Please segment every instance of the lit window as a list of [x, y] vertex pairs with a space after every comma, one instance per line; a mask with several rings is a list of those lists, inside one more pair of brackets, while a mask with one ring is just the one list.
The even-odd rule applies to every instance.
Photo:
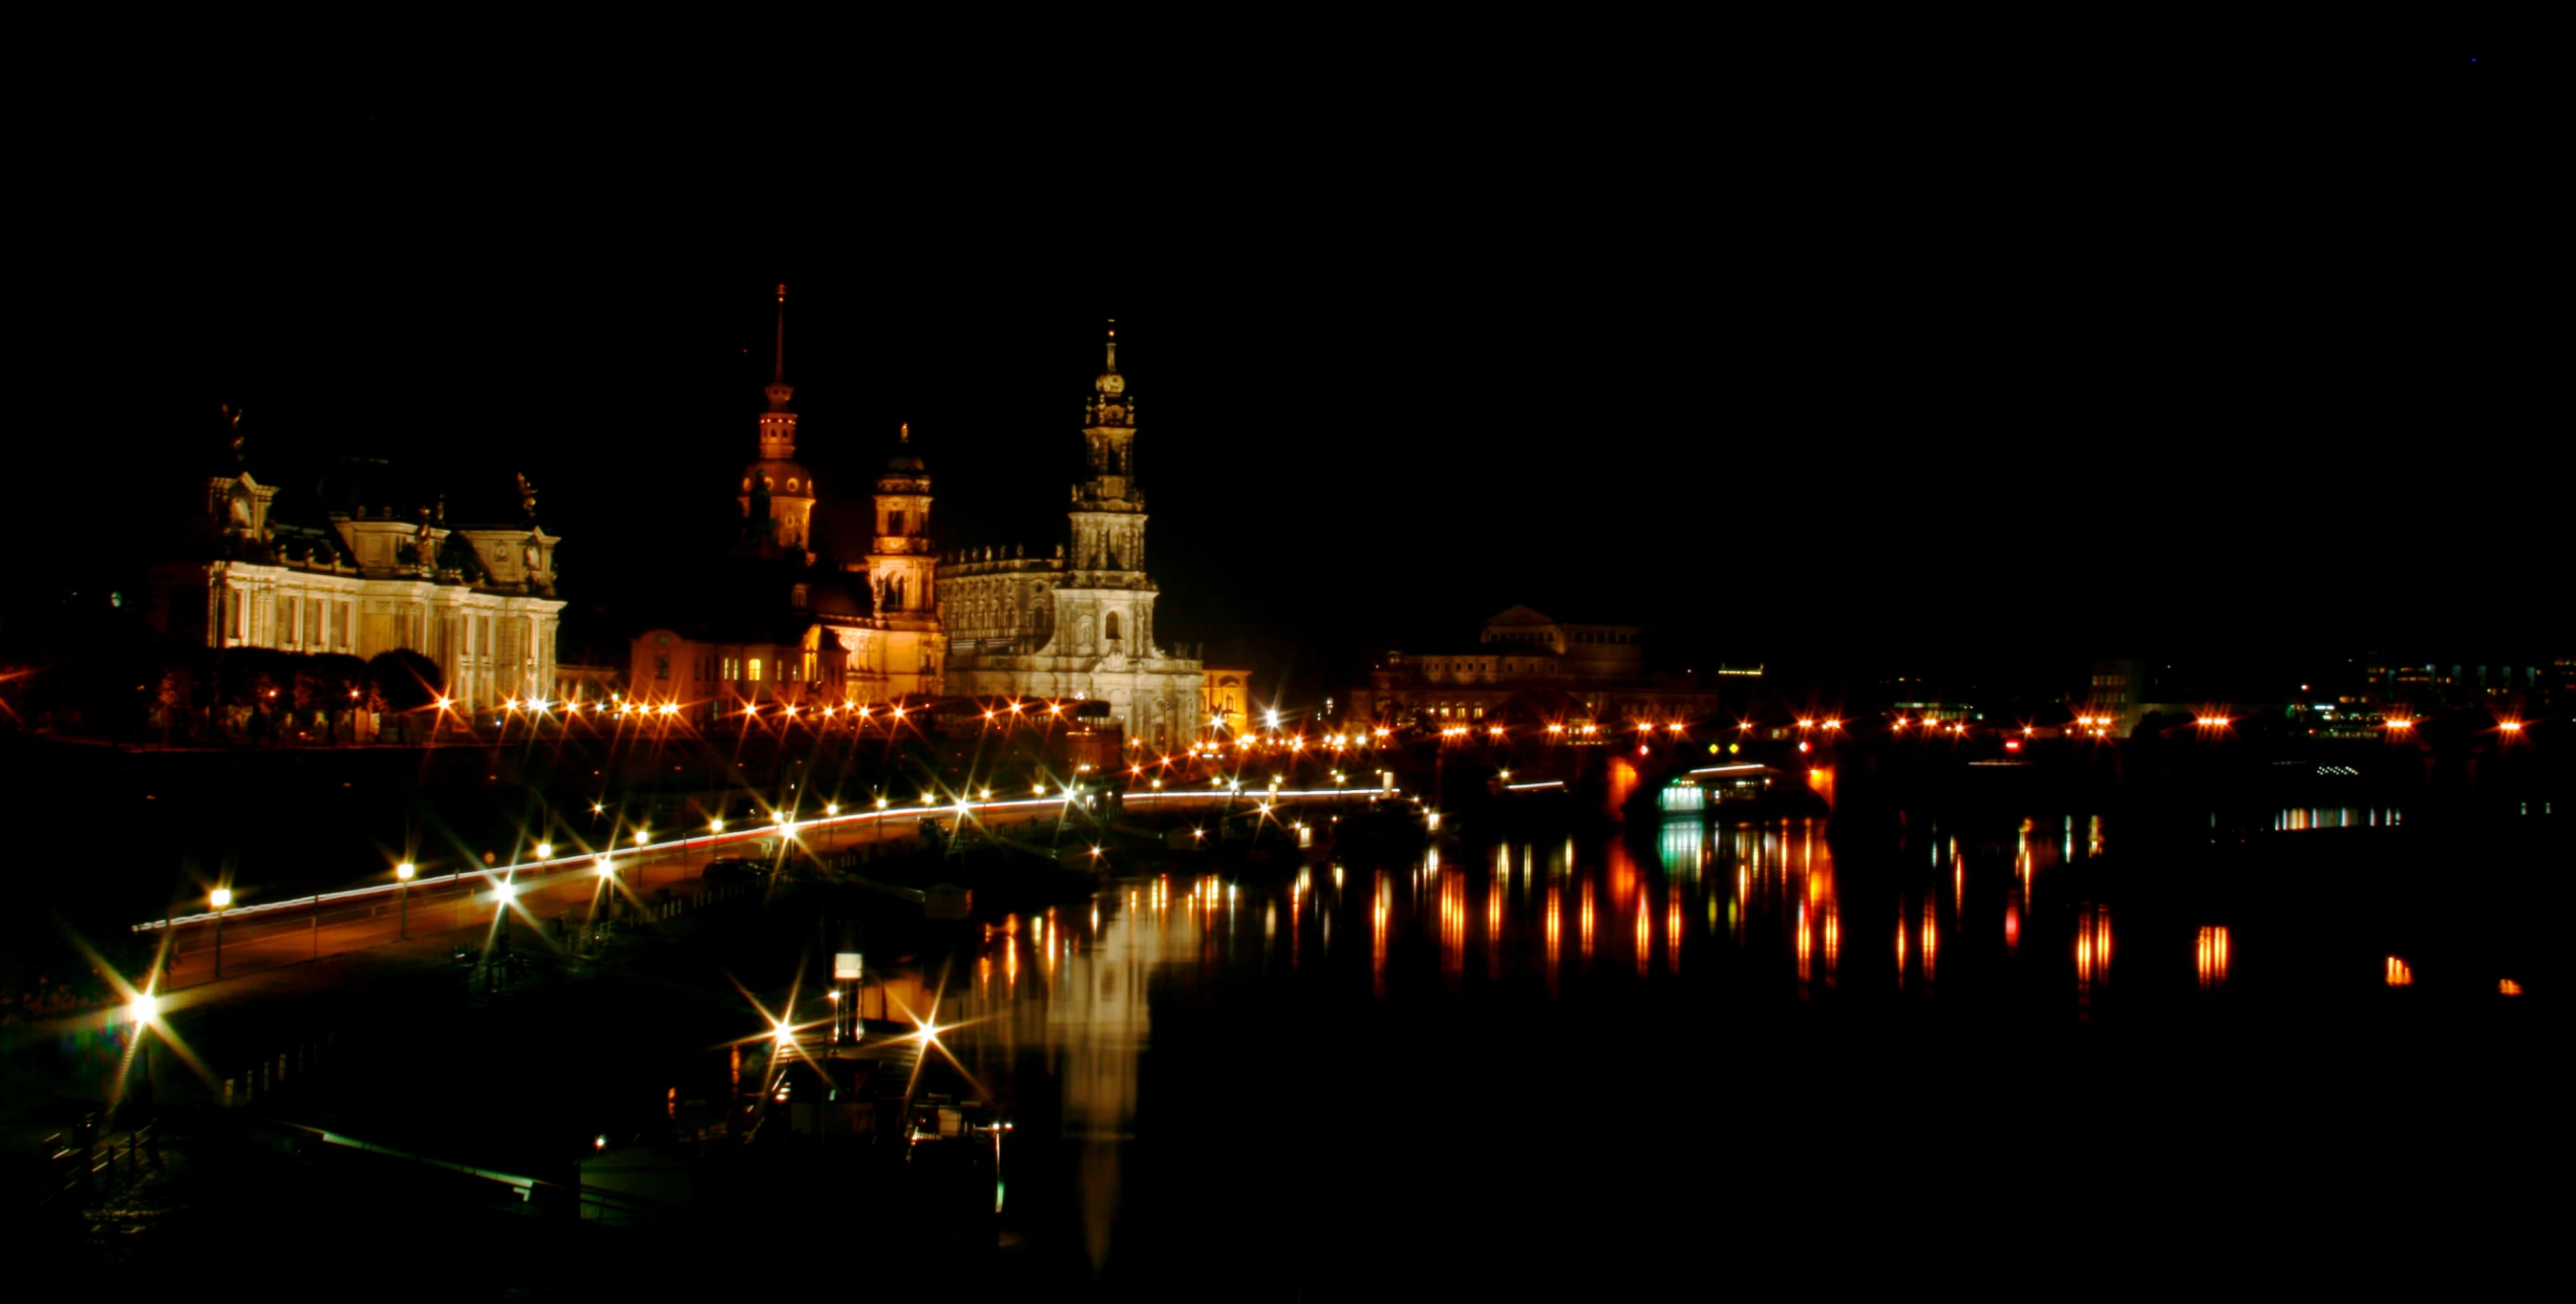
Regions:
[[750, 658], [747, 663], [747, 680], [751, 682], [760, 682], [763, 677], [763, 669], [762, 660], [758, 658]]

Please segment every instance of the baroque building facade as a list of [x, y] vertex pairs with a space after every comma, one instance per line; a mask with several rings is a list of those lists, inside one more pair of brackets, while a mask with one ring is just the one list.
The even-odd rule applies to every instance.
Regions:
[[1645, 670], [1641, 627], [1563, 622], [1526, 606], [1515, 606], [1485, 621], [1476, 648], [1444, 653], [1389, 652], [1372, 668], [1365, 685], [1352, 689], [1348, 721], [1375, 725], [1439, 727], [1511, 720], [1574, 727], [1663, 723], [1693, 719], [1717, 711], [1719, 695], [1693, 675], [1653, 675]]
[[872, 526], [863, 558], [835, 559], [817, 528], [817, 504], [825, 495], [815, 476], [799, 460], [794, 388], [784, 380], [784, 286], [780, 286], [776, 361], [757, 429], [757, 454], [738, 477], [741, 532], [733, 551], [690, 579], [683, 610], [635, 636], [627, 679], [630, 693], [650, 705], [674, 703], [694, 713], [721, 715], [761, 702], [885, 700], [941, 695], [945, 642], [935, 604], [930, 475], [902, 430], [898, 451], [874, 483]]
[[1207, 666], [1203, 668], [1203, 690], [1198, 736], [1204, 740], [1216, 740], [1228, 735], [1242, 733], [1253, 727], [1252, 706], [1249, 694], [1253, 671], [1246, 668]]
[[560, 540], [536, 524], [534, 494], [521, 480], [519, 522], [449, 525], [443, 503], [405, 516], [391, 506], [322, 503], [313, 520], [273, 512], [278, 490], [241, 469], [207, 479], [191, 555], [154, 566], [147, 584], [147, 618], [158, 632], [215, 648], [246, 647], [370, 658], [396, 649], [417, 652], [440, 667], [446, 696], [466, 708], [546, 695], [553, 687], [557, 623], [564, 603], [555, 596], [555, 551]]
[[1135, 470], [1136, 404], [1117, 368], [1114, 322], [1106, 345], [1106, 364], [1085, 407], [1086, 478], [1072, 488], [1068, 544], [1056, 544], [1053, 556], [1029, 557], [1022, 548], [985, 548], [951, 553], [936, 569], [937, 608], [947, 633], [946, 683], [949, 692], [989, 698], [1085, 699], [1104, 704], [1107, 718], [1131, 738], [1167, 748], [1200, 736], [1208, 685], [1201, 662], [1157, 644], [1153, 624], [1158, 589], [1145, 568], [1146, 504]]

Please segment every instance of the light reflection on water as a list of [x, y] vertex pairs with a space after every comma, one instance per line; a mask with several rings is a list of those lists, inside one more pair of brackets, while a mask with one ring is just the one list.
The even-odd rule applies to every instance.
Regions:
[[[1331, 960], [1330, 935], [1338, 914], [1365, 912], [1371, 990], [1380, 994], [1407, 981], [1408, 938], [1424, 937], [1441, 987], [1457, 992], [1538, 975], [1553, 977], [1562, 970], [1569, 910], [1578, 960], [1590, 965], [1608, 925], [1633, 977], [1663, 982], [1686, 972], [1685, 954], [1707, 936], [1754, 957], [1777, 944], [1783, 969], [1808, 983], [1834, 979], [1842, 905], [1833, 850], [1820, 821], [1796, 820], [1712, 829], [1698, 819], [1673, 821], [1655, 832], [1655, 860], [1641, 863], [1624, 843], [1506, 843], [1473, 852], [1490, 870], [1471, 873], [1455, 851], [1445, 864], [1436, 850], [1408, 867], [1303, 866], [1265, 880], [1162, 876], [1118, 883], [1084, 917], [1051, 912], [996, 928], [974, 968], [973, 998], [991, 1002], [1057, 986], [1080, 987], [1080, 972], [1112, 938], [1151, 938], [1154, 962], [1283, 969], [1282, 979]], [[2053, 869], [2098, 857], [2105, 837], [2100, 816], [2067, 816], [2045, 841], [2031, 820], [2005, 845], [1938, 830], [1921, 839], [1934, 873], [1891, 884], [1898, 924], [1884, 977], [1889, 987], [1938, 978], [1949, 924], [1973, 925], [2007, 955], [2018, 954], [2024, 933], [2045, 923], [2034, 910]], [[2058, 910], [2086, 909], [2081, 921], [2058, 916], [2063, 935], [2107, 933], [2107, 911], [2070, 900]], [[1024, 985], [1024, 961], [1041, 981]], [[1364, 885], [1355, 893], [1344, 886], [1355, 873]], [[2074, 978], [2088, 976], [2079, 954]]]
[[[1042, 1054], [1059, 1079], [1067, 1137], [1078, 1144], [1083, 1226], [1096, 1256], [1105, 1251], [1120, 1182], [1120, 1139], [1134, 1131], [1140, 1058], [1152, 1041], [1148, 989], [1217, 1004], [1242, 986], [1292, 988], [1322, 1002], [1543, 1000], [1574, 1010], [1582, 1001], [1650, 991], [1743, 991], [1759, 999], [1837, 1002], [1977, 1003], [2009, 989], [2042, 994], [2049, 1018], [2113, 1019], [2114, 909], [2097, 861], [2118, 836], [2101, 816], [2080, 814], [1900, 833], [1889, 854], [1841, 867], [1818, 819], [1713, 826], [1703, 819], [1673, 820], [1638, 842], [1550, 840], [1435, 851], [1410, 864], [1267, 866], [1239, 877], [1164, 876], [1114, 883], [1088, 911], [1074, 907], [996, 926], [975, 962], [953, 1044], [972, 1075], [996, 1081], [1021, 1051]], [[2122, 992], [2167, 973], [2181, 1001], [2230, 987], [2229, 927], [2187, 919], [2168, 929], [2121, 907], [2132, 956]], [[1852, 910], [1891, 929], [1842, 963], [1839, 923]], [[1367, 950], [1332, 948], [1335, 927], [1367, 929]], [[2402, 957], [2389, 958], [2388, 983], [2412, 982]]]
[[2402, 824], [2402, 811], [2392, 807], [2362, 807], [2344, 806], [2289, 808], [2276, 812], [2272, 826], [2275, 831], [2306, 831], [2322, 829], [2395, 827]]

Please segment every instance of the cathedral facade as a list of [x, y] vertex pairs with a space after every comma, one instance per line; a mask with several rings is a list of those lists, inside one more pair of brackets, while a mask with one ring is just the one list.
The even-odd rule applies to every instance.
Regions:
[[946, 690], [982, 698], [1084, 699], [1105, 704], [1107, 719], [1130, 737], [1168, 749], [1198, 736], [1207, 681], [1200, 661], [1175, 655], [1156, 642], [1153, 610], [1159, 591], [1144, 567], [1147, 514], [1135, 467], [1135, 403], [1116, 365], [1114, 325], [1107, 346], [1107, 363], [1086, 406], [1085, 438], [1088, 477], [1072, 489], [1068, 544], [1056, 544], [1052, 556], [1029, 557], [1021, 548], [986, 548], [950, 554], [935, 570], [938, 610], [947, 635]]

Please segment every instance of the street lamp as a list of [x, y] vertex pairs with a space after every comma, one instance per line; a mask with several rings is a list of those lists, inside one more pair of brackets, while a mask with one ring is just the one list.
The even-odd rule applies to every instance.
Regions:
[[233, 892], [227, 887], [216, 887], [209, 893], [209, 901], [216, 914], [214, 941], [214, 977], [219, 980], [221, 976], [221, 948], [224, 911], [233, 903]]
[[397, 865], [395, 871], [398, 882], [398, 892], [400, 927], [399, 937], [407, 941], [407, 906], [408, 884], [416, 874], [416, 867], [413, 862], [406, 861]]
[[551, 858], [553, 849], [550, 842], [540, 840], [534, 848], [537, 858], [541, 861]]

